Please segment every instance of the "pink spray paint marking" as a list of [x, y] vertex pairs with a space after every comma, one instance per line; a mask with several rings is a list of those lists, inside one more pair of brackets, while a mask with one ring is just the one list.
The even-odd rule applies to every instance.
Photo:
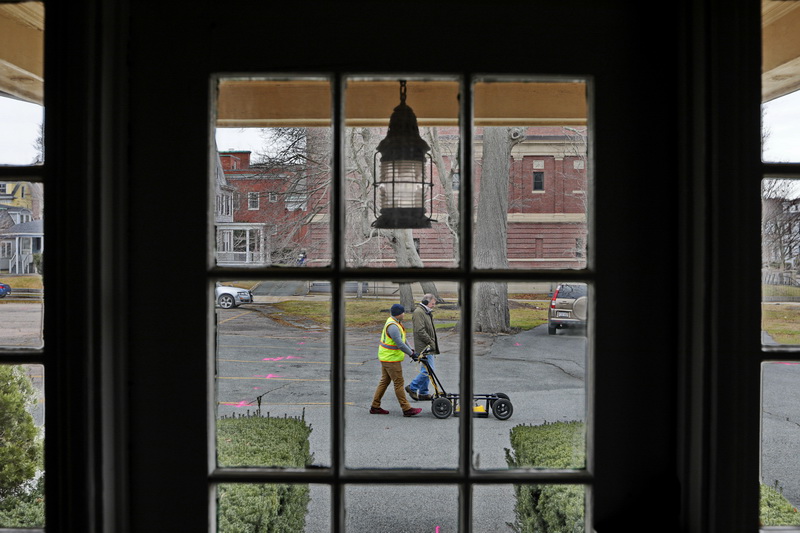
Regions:
[[519, 343], [515, 343], [514, 346], [521, 346], [521, 344]]
[[275, 362], [280, 361], [286, 359], [302, 359], [302, 357], [294, 356], [289, 355], [291, 356], [284, 356], [268, 358], [264, 358], [261, 360], [266, 361], [271, 361]]

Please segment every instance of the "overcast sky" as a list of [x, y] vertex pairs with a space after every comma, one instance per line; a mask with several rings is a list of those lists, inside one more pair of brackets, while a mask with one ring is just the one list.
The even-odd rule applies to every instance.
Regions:
[[[40, 106], [6, 98], [0, 97], [0, 164], [28, 164], [33, 161], [36, 155], [34, 145], [43, 114]], [[775, 162], [800, 162], [800, 91], [764, 104], [764, 121], [768, 134], [764, 152], [764, 160]], [[261, 146], [262, 140], [255, 129], [226, 128], [217, 130], [216, 138], [219, 150], [249, 150], [255, 153]]]

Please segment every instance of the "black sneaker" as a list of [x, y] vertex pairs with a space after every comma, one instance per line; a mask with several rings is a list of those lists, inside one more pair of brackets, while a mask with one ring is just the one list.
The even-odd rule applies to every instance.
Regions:
[[419, 400], [419, 396], [418, 396], [417, 392], [414, 391], [410, 389], [410, 385], [407, 385], [405, 388], [406, 391], [412, 399], [416, 401]]

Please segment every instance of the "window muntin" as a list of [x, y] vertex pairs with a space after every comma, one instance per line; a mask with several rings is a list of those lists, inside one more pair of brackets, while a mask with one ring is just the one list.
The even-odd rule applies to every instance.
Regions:
[[[365, 122], [359, 122], [358, 107], [350, 105], [351, 90], [363, 89], [371, 84], [388, 83], [396, 89], [399, 80], [404, 79], [409, 83], [416, 82], [428, 83], [430, 88], [442, 81], [446, 87], [453, 85], [462, 91], [469, 91], [471, 96], [466, 102], [479, 102], [472, 93], [485, 92], [480, 109], [490, 114], [472, 122], [482, 128], [491, 127], [508, 122], [517, 124], [521, 121], [507, 118], [486, 118], [498, 109], [485, 106], [492, 101], [485, 96], [496, 91], [497, 86], [514, 91], [517, 87], [509, 80], [478, 80], [472, 85], [461, 84], [458, 80], [430, 77], [416, 80], [412, 77], [386, 79], [382, 78], [353, 76], [341, 80], [340, 87], [332, 83], [329, 88], [334, 95], [341, 95], [342, 107], [334, 111], [333, 115], [342, 117], [338, 129], [333, 131], [331, 146], [342, 146], [342, 154], [333, 153], [331, 160], [339, 162], [329, 168], [332, 176], [340, 175], [341, 183], [332, 181], [329, 209], [335, 214], [339, 201], [341, 205], [342, 219], [333, 219], [339, 229], [339, 236], [334, 232], [334, 239], [325, 245], [325, 249], [334, 252], [341, 250], [343, 256], [332, 262], [333, 271], [329, 274], [306, 271], [301, 277], [311, 285], [318, 284], [329, 288], [332, 300], [330, 320], [331, 328], [329, 332], [332, 350], [331, 364], [330, 397], [333, 404], [330, 408], [330, 433], [329, 450], [323, 446], [323, 454], [327, 454], [323, 460], [314, 462], [315, 466], [331, 466], [343, 473], [338, 482], [330, 478], [331, 483], [349, 490], [348, 480], [350, 476], [359, 476], [361, 471], [370, 476], [371, 470], [389, 468], [396, 471], [398, 476], [415, 476], [417, 471], [424, 472], [429, 469], [453, 473], [464, 472], [464, 468], [477, 468], [501, 473], [509, 466], [493, 462], [489, 464], [480, 459], [481, 454], [479, 441], [486, 438], [475, 429], [480, 420], [472, 417], [454, 417], [447, 421], [446, 429], [437, 428], [437, 433], [444, 431], [453, 436], [452, 451], [445, 451], [449, 456], [441, 460], [441, 453], [434, 459], [413, 453], [407, 460], [396, 461], [381, 459], [380, 450], [364, 449], [363, 440], [364, 432], [359, 433], [358, 426], [367, 423], [373, 424], [388, 419], [378, 415], [365, 414], [364, 410], [368, 408], [378, 377], [377, 373], [373, 373], [367, 386], [359, 385], [360, 389], [369, 390], [369, 395], [365, 399], [358, 394], [350, 395], [359, 388], [350, 384], [350, 377], [356, 374], [348, 365], [354, 362], [363, 366], [363, 357], [367, 357], [376, 362], [369, 345], [375, 343], [364, 335], [362, 340], [351, 330], [350, 318], [354, 314], [349, 310], [352, 303], [347, 297], [350, 292], [368, 293], [372, 284], [390, 285], [396, 282], [396, 273], [390, 270], [383, 274], [381, 268], [371, 269], [374, 274], [366, 281], [348, 278], [347, 270], [353, 267], [362, 268], [375, 266], [353, 261], [347, 254], [348, 235], [342, 229], [346, 228], [345, 216], [350, 208], [347, 200], [348, 188], [347, 179], [353, 167], [347, 154], [347, 138], [354, 131], [353, 124], [366, 128]], [[454, 253], [454, 258], [449, 267], [452, 271], [452, 279], [435, 276], [437, 284], [449, 281], [459, 288], [461, 312], [459, 322], [470, 331], [473, 324], [473, 318], [464, 314], [464, 310], [473, 310], [477, 305], [473, 300], [480, 283], [473, 285], [472, 273], [477, 265], [471, 260], [465, 262], [459, 251]], [[477, 392], [476, 388], [483, 383], [480, 379], [486, 376], [477, 376], [475, 358], [471, 356], [474, 349], [473, 344], [466, 345], [462, 342], [457, 349], [458, 356], [447, 362], [451, 368], [442, 367], [442, 372], [446, 370], [459, 394], [466, 395]], [[555, 466], [556, 472], [551, 469], [541, 475], [535, 468], [526, 473], [534, 479], [543, 474], [550, 484], [555, 478], [561, 482], [570, 480], [580, 483], [591, 483], [591, 475], [584, 469], [586, 462], [565, 467]], [[579, 116], [573, 120], [562, 119], [573, 129], [581, 125], [585, 130], [577, 130], [584, 146], [588, 146], [586, 131], [586, 82], [565, 82], [572, 90], [573, 97], [577, 93]], [[516, 270], [516, 274], [535, 280], [556, 284], [553, 280], [545, 276], [541, 265], [523, 265]], [[585, 229], [579, 236], [568, 240], [575, 255], [585, 257], [581, 268], [586, 268], [588, 258], [585, 250], [578, 251], [574, 249], [582, 243], [589, 242]], [[589, 413], [585, 406], [591, 405], [591, 399], [586, 397], [583, 388], [579, 393], [584, 399], [575, 401], [574, 416], [587, 418]], [[254, 279], [267, 279], [282, 280], [293, 276], [288, 274], [274, 278], [274, 271], [264, 264], [264, 270], [251, 270]], [[431, 273], [409, 269], [402, 275], [411, 283], [427, 281]], [[225, 467], [212, 474], [211, 482], [239, 476], [236, 470]], [[320, 120], [329, 121], [330, 114], [322, 112], [318, 114], [311, 113], [301, 119], [303, 123], [316, 123]], [[588, 199], [587, 189], [589, 182], [588, 173], [580, 177], [580, 185], [572, 189], [580, 191]], [[478, 165], [479, 158], [470, 155], [471, 161], [462, 167], [468, 177]], [[459, 478], [453, 478], [446, 484], [447, 490], [458, 492]], [[588, 340], [583, 347], [575, 353], [578, 359], [585, 358], [590, 344]], [[273, 473], [270, 469], [255, 474], [256, 479], [269, 480]], [[590, 165], [564, 164], [565, 168], [582, 170]], [[403, 452], [403, 447], [399, 437], [388, 441]], [[384, 309], [375, 320], [381, 325], [389, 309]], [[390, 389], [382, 400], [389, 405], [393, 400]], [[587, 217], [584, 211], [579, 217], [586, 228]], [[588, 161], [589, 154], [585, 153], [574, 157]], [[472, 341], [475, 334], [467, 334], [459, 330], [459, 335], [465, 335]], [[329, 475], [327, 470], [314, 470], [324, 477]], [[536, 88], [547, 91], [549, 82], [543, 82], [542, 86]], [[347, 509], [347, 496], [340, 500], [335, 496], [335, 501], [342, 501]], [[585, 443], [585, 433], [581, 433], [578, 441]], [[465, 375], [476, 381], [466, 382], [462, 379]], [[583, 275], [591, 281], [592, 274], [588, 271]], [[461, 228], [461, 232], [472, 232], [472, 228]], [[483, 452], [495, 454], [496, 447]], [[470, 477], [467, 483], [472, 484], [478, 480]], [[488, 435], [490, 440], [496, 442], [496, 435]], [[468, 267], [466, 274], [460, 269], [462, 265]], [[527, 79], [523, 85], [537, 83]], [[475, 147], [470, 147], [466, 152], [471, 154]], [[576, 113], [572, 106], [566, 106], [571, 112]], [[520, 476], [517, 470], [514, 475], [515, 480]], [[468, 187], [467, 191], [475, 191], [475, 187]], [[337, 200], [337, 192], [343, 197]], [[336, 354], [344, 354], [344, 358], [340, 358]], [[293, 479], [294, 474], [289, 473], [289, 478]], [[476, 138], [471, 133], [467, 138]], [[397, 104], [393, 100], [389, 107]], [[521, 119], [527, 121], [528, 114]], [[363, 487], [360, 483], [352, 487]], [[349, 354], [356, 354], [352, 360]], [[583, 406], [582, 416], [579, 404]], [[399, 292], [394, 297], [400, 299]], [[392, 487], [397, 487], [397, 483], [392, 483]], [[423, 241], [421, 248], [426, 249]], [[281, 469], [282, 475], [288, 474]], [[373, 331], [373, 336], [380, 334]], [[477, 482], [473, 487], [481, 485]], [[411, 242], [418, 237], [412, 237]], [[220, 87], [225, 85], [223, 80]]]
[[538, 171], [533, 171], [533, 182], [532, 191], [544, 191], [544, 172]]

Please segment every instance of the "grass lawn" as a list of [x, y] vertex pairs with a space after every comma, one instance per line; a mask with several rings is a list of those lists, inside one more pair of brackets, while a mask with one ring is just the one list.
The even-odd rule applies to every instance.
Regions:
[[12, 294], [14, 289], [43, 289], [42, 275], [36, 275], [20, 275], [0, 276], [0, 282], [10, 285], [12, 289]]
[[775, 304], [762, 304], [762, 329], [768, 333], [775, 341], [781, 344], [794, 345], [800, 345], [800, 303], [777, 303]]
[[[397, 299], [384, 299], [366, 298], [360, 299], [348, 298], [345, 303], [345, 319], [347, 328], [371, 328], [379, 332], [384, 323], [392, 304], [397, 303]], [[516, 329], [527, 330], [547, 322], [547, 312], [546, 301], [515, 301], [510, 303], [511, 326]], [[330, 326], [330, 307], [327, 302], [294, 300], [290, 300], [272, 304], [286, 314], [303, 317], [321, 325]], [[456, 304], [445, 303], [441, 307], [437, 306], [434, 312], [437, 328], [453, 327], [459, 322], [461, 311]], [[410, 313], [406, 313], [405, 325], [411, 330]], [[447, 299], [446, 303], [456, 299]]]

